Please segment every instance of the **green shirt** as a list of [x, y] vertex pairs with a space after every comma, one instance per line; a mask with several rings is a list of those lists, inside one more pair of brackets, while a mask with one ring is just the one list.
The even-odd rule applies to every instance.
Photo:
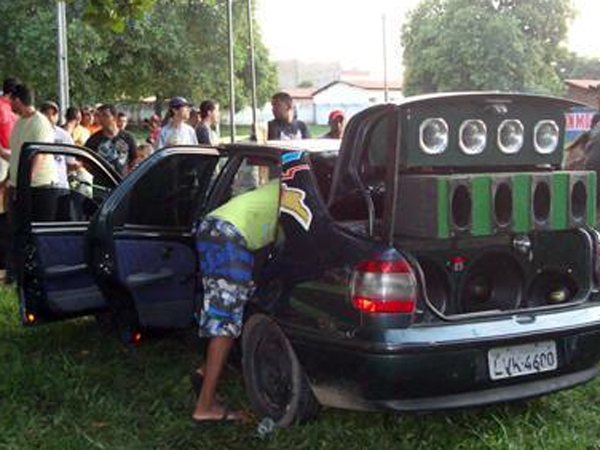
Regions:
[[[47, 118], [39, 112], [37, 110], [33, 115], [27, 118], [19, 118], [12, 131], [10, 138], [10, 143], [11, 153], [9, 171], [10, 169], [10, 181], [13, 186], [17, 186], [17, 178], [18, 166], [22, 145], [26, 142], [33, 142], [54, 143], [54, 131], [51, 124]], [[41, 158], [42, 162], [39, 168], [38, 180], [33, 180], [38, 182], [32, 184], [38, 185], [47, 184], [46, 181], [53, 181], [54, 171], [53, 161], [48, 158]]]
[[278, 214], [279, 198], [280, 191], [279, 180], [275, 180], [256, 189], [237, 196], [233, 198], [223, 205], [209, 213], [209, 216], [224, 220], [234, 225], [246, 240], [249, 250], [256, 250], [274, 241]]

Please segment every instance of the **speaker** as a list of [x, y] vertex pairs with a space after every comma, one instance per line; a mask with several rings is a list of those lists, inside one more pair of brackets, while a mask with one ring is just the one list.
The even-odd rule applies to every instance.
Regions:
[[592, 171], [578, 171], [569, 173], [568, 220], [569, 228], [574, 228], [586, 225], [594, 226], [596, 213], [596, 173]]
[[[473, 212], [474, 199], [472, 187], [472, 180], [470, 176], [458, 175], [451, 175], [446, 178], [448, 186], [448, 196], [446, 200], [448, 211], [448, 227], [451, 236], [458, 236], [470, 234], [473, 220]], [[443, 202], [445, 199], [439, 199]]]
[[492, 234], [491, 223], [491, 195], [490, 191], [491, 179], [490, 174], [438, 175], [411, 175], [402, 175], [400, 182], [400, 203], [397, 210], [396, 225], [396, 231], [401, 234], [417, 237], [442, 238], [461, 236], [483, 236]]
[[[531, 175], [530, 194], [530, 213], [532, 229], [539, 230], [551, 230], [553, 223], [553, 218], [556, 214], [556, 206], [559, 202], [556, 198], [556, 191], [552, 173], [535, 173]], [[567, 192], [565, 189], [563, 195]], [[556, 225], [556, 219], [553, 224]]]
[[512, 230], [514, 222], [514, 195], [513, 178], [509, 175], [499, 174], [491, 179], [491, 203], [492, 201], [491, 213], [492, 227], [494, 232], [507, 232]]

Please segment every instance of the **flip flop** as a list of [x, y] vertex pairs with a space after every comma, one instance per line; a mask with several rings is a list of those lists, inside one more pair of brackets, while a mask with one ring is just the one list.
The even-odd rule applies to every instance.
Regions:
[[226, 407], [221, 417], [201, 419], [197, 419], [193, 417], [191, 419], [195, 425], [203, 427], [208, 425], [210, 426], [219, 425], [217, 426], [227, 425], [240, 424], [244, 422], [244, 417], [236, 417], [233, 411]]
[[199, 396], [202, 388], [204, 377], [199, 373], [195, 370], [192, 370], [189, 375], [191, 385], [197, 399]]

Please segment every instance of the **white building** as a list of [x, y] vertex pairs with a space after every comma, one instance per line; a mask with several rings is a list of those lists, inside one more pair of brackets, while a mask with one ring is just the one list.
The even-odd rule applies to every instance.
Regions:
[[[320, 88], [297, 88], [285, 90], [292, 96], [296, 110], [297, 118], [309, 124], [315, 124], [326, 125], [330, 111], [338, 109], [343, 111], [348, 119], [361, 110], [374, 105], [385, 103], [385, 94], [384, 83], [379, 81], [347, 81], [339, 80], [331, 82]], [[400, 83], [391, 81], [388, 85], [388, 103], [398, 103], [403, 97]], [[236, 114], [236, 123], [242, 125], [251, 124], [252, 120], [251, 108], [249, 107]], [[270, 104], [265, 104], [258, 114], [258, 121], [267, 122], [273, 119]], [[225, 112], [222, 117], [227, 122], [228, 116]]]

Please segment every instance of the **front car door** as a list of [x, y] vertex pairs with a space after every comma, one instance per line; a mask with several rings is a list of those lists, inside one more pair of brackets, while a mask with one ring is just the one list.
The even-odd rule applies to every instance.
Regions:
[[79, 316], [104, 310], [107, 305], [86, 264], [85, 238], [89, 222], [104, 201], [119, 183], [120, 177], [103, 160], [87, 149], [67, 145], [49, 144], [27, 144], [22, 153], [19, 165], [15, 209], [13, 217], [15, 233], [13, 245], [16, 258], [21, 313], [23, 322], [30, 325]]
[[139, 168], [137, 173], [128, 177], [102, 209], [90, 230], [94, 244], [94, 270], [119, 319], [127, 329], [147, 328], [178, 329], [192, 327], [198, 302], [202, 300], [202, 289], [194, 231], [194, 226], [203, 215], [224, 203], [231, 198], [267, 182], [274, 172], [272, 168], [277, 165], [275, 156], [271, 150], [264, 150], [265, 155], [257, 154], [257, 150], [240, 147], [230, 152], [198, 147], [175, 147], [161, 150]]

